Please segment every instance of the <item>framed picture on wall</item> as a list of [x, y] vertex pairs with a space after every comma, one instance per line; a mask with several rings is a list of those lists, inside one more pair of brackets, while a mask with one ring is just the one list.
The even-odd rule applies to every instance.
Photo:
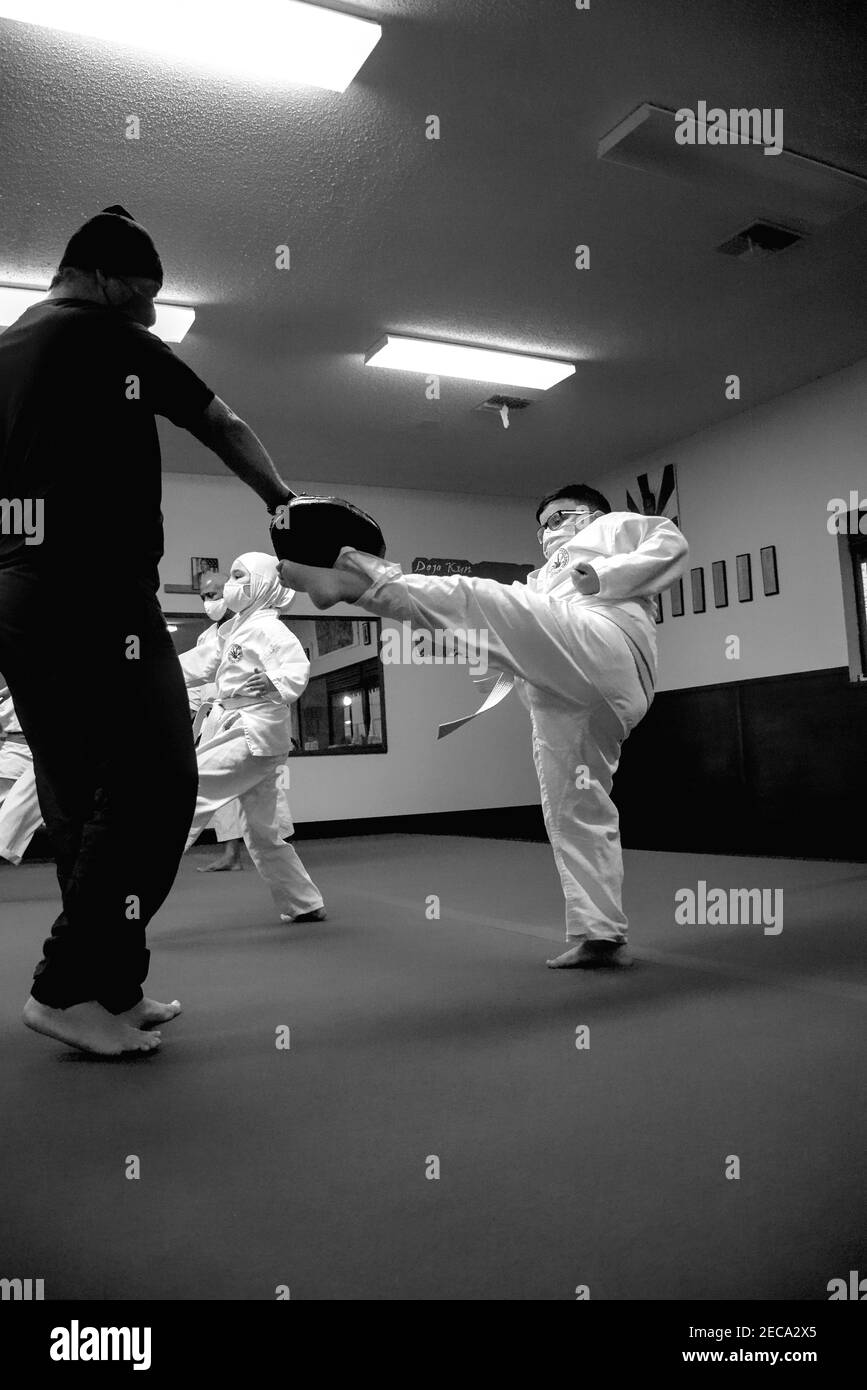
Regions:
[[764, 594], [768, 596], [778, 595], [779, 591], [779, 581], [775, 546], [768, 546], [760, 549], [763, 586]]
[[728, 595], [726, 561], [712, 563], [712, 578], [715, 607], [720, 608], [728, 605]]
[[679, 579], [669, 588], [672, 617], [683, 616], [684, 612], [684, 593], [683, 580]]
[[200, 586], [200, 581], [202, 574], [209, 572], [215, 572], [219, 570], [219, 559], [216, 557], [191, 557], [191, 584], [194, 590], [198, 591]]
[[703, 567], [697, 567], [690, 570], [691, 577], [692, 611], [696, 614], [705, 612], [706, 605], [705, 596], [705, 585]]
[[316, 631], [318, 652], [319, 657], [353, 646], [355, 642], [355, 633], [352, 619], [346, 618], [332, 618], [325, 621], [317, 621]]
[[747, 602], [753, 600], [753, 592], [750, 553], [736, 556], [736, 569], [738, 596], [739, 602]]

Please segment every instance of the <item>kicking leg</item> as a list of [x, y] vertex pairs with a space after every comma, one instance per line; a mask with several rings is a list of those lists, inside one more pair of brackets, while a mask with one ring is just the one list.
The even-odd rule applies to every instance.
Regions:
[[278, 567], [278, 575], [284, 586], [307, 593], [316, 608], [324, 609], [341, 602], [356, 602], [369, 586], [370, 582], [366, 576], [343, 566], [339, 557], [335, 568], [320, 568], [303, 565], [290, 561], [281, 561]]
[[355, 602], [381, 616], [411, 623], [416, 630], [431, 633], [452, 631], [486, 652], [490, 666], [513, 674], [573, 706], [593, 705], [600, 699], [596, 678], [610, 666], [612, 641], [623, 647], [620, 663], [633, 664], [621, 634], [607, 620], [583, 608], [533, 592], [524, 584], [503, 585], [492, 580], [462, 576], [439, 577], [403, 574], [398, 565], [349, 549], [343, 551], [334, 569], [316, 569], [284, 561], [279, 566], [282, 582], [306, 592], [318, 607], [327, 607], [336, 602]]

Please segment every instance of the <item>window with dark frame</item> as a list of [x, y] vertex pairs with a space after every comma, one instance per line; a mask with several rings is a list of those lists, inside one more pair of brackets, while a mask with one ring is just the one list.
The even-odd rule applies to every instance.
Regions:
[[846, 517], [840, 517], [837, 538], [843, 595], [844, 619], [851, 683], [867, 683], [867, 511], [852, 510]]
[[850, 536], [848, 539], [855, 593], [862, 678], [867, 678], [867, 536]]

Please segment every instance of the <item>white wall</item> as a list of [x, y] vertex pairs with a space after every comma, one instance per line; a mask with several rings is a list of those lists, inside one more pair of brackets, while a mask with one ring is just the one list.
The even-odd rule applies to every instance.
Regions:
[[[690, 566], [704, 566], [708, 612], [692, 615], [688, 574], [685, 583], [685, 615], [672, 620], [667, 594], [664, 600], [664, 623], [657, 628], [660, 647], [660, 689], [672, 689], [847, 665], [847, 657], [837, 539], [827, 532], [829, 499], [848, 498], [851, 489], [867, 495], [867, 362], [863, 361], [631, 464], [628, 468], [592, 480], [617, 508], [623, 506], [623, 488], [640, 473], [673, 461], [677, 466], [681, 524], [690, 545]], [[780, 584], [779, 596], [764, 597], [758, 551], [766, 545], [776, 545]], [[752, 553], [753, 603], [737, 602], [735, 556]], [[713, 606], [711, 563], [727, 560], [729, 607], [717, 610]], [[725, 640], [731, 633], [740, 637], [740, 660], [725, 659]]]
[[[539, 793], [532, 765], [527, 715], [514, 695], [493, 713], [437, 743], [437, 724], [473, 710], [479, 699], [466, 668], [384, 666], [388, 753], [294, 759], [291, 766], [293, 811], [298, 822], [513, 806], [539, 802]], [[299, 490], [344, 496], [375, 516], [385, 532], [389, 556], [408, 568], [416, 555], [528, 563], [536, 561], [535, 523], [532, 504], [498, 498], [352, 487], [294, 480]], [[161, 568], [162, 583], [189, 584], [191, 556], [216, 556], [225, 569], [238, 554], [251, 549], [270, 552], [265, 511], [257, 496], [234, 478], [166, 473], [163, 484], [166, 549]], [[166, 594], [161, 588], [160, 599], [166, 613], [197, 612], [200, 604], [194, 596]], [[317, 611], [299, 594], [292, 611], [300, 616]], [[330, 612], [358, 616], [359, 610], [342, 605]]]

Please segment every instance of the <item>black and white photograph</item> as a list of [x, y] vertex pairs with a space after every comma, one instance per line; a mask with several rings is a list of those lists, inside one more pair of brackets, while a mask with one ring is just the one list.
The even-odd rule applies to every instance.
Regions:
[[850, 1356], [856, 1316], [823, 1305], [867, 1301], [867, 833], [867, 7], [852, 0], [277, 0], [0, 0], [0, 1308], [8, 1356], [39, 1375], [143, 1372], [161, 1380], [293, 1369], [289, 1303], [566, 1301], [582, 1355], [659, 1375], [693, 1363], [804, 1364], [831, 1374]]

